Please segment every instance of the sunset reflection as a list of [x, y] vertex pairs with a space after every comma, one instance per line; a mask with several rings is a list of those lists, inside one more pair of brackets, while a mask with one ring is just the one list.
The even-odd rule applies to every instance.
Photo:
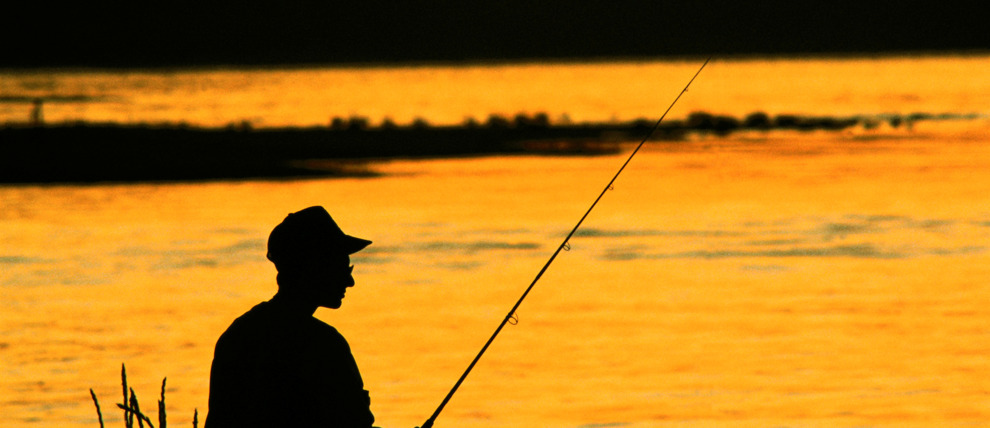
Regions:
[[[676, 120], [697, 111], [741, 117], [756, 112], [837, 116], [925, 113], [975, 115], [895, 127], [886, 122], [834, 131], [745, 131], [723, 137], [695, 132], [678, 141], [651, 142], [636, 157], [518, 311], [519, 323], [505, 329], [437, 421], [439, 426], [810, 426], [978, 424], [989, 418], [986, 372], [990, 220], [988, 124], [983, 103], [990, 91], [985, 55], [882, 59], [714, 60], [670, 115]], [[340, 310], [315, 313], [347, 336], [372, 398], [372, 409], [382, 426], [416, 426], [428, 417], [529, 282], [629, 153], [594, 156], [496, 156], [368, 161], [373, 177], [71, 185], [0, 186], [1, 387], [5, 419], [37, 427], [96, 425], [89, 387], [101, 397], [108, 426], [121, 423], [111, 404], [120, 400], [119, 365], [126, 362], [130, 384], [150, 405], [166, 375], [170, 426], [189, 426], [195, 408], [205, 416], [213, 345], [232, 319], [275, 293], [275, 270], [265, 258], [267, 233], [288, 213], [312, 205], [325, 205], [341, 225], [375, 243], [353, 257], [355, 283]], [[47, 103], [44, 121], [180, 122], [216, 128], [247, 121], [254, 126], [327, 126], [335, 116], [455, 125], [469, 118], [544, 112], [554, 121], [656, 120], [701, 62], [679, 61], [485, 66], [157, 72], [56, 72], [47, 77], [26, 74], [0, 81], [29, 97], [47, 93], [36, 84], [49, 77], [57, 93], [85, 95], [99, 101]], [[0, 122], [26, 122], [30, 110], [5, 102]]]

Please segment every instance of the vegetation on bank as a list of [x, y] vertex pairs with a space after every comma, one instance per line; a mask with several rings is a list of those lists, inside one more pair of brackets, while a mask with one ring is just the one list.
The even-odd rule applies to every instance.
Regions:
[[0, 144], [6, 156], [0, 157], [0, 183], [27, 183], [202, 180], [320, 176], [368, 177], [377, 175], [365, 165], [379, 159], [455, 157], [522, 154], [595, 155], [619, 153], [624, 142], [638, 142], [649, 135], [652, 141], [682, 141], [692, 134], [725, 136], [738, 131], [808, 130], [839, 131], [855, 127], [870, 130], [884, 124], [910, 131], [918, 121], [973, 119], [979, 115], [926, 114], [831, 117], [777, 115], [755, 112], [741, 118], [695, 111], [683, 119], [665, 121], [658, 126], [654, 120], [642, 119], [623, 122], [575, 123], [565, 120], [551, 121], [546, 113], [508, 117], [492, 115], [483, 123], [470, 118], [460, 125], [433, 125], [422, 119], [399, 125], [387, 119], [374, 126], [363, 117], [334, 118], [325, 127], [255, 128], [246, 122], [219, 128], [194, 127], [186, 124], [140, 125], [81, 123], [8, 125], [0, 128]]
[[[289, 129], [310, 131], [363, 132], [397, 132], [412, 133], [428, 131], [460, 129], [478, 131], [522, 130], [605, 129], [651, 129], [655, 124], [655, 119], [642, 118], [628, 121], [586, 122], [572, 122], [566, 114], [553, 121], [545, 112], [531, 114], [521, 113], [511, 116], [491, 114], [483, 122], [473, 117], [465, 118], [462, 123], [454, 125], [435, 125], [423, 118], [415, 118], [410, 123], [400, 124], [387, 117], [376, 124], [364, 116], [332, 117], [325, 126], [283, 127], [257, 127], [250, 121], [233, 122], [221, 127], [206, 127], [191, 125], [185, 122], [173, 123], [147, 123], [129, 124], [110, 122], [69, 121], [45, 123], [39, 118], [24, 123], [10, 122], [0, 125], [0, 130], [42, 127], [55, 128], [104, 127], [155, 129], [183, 129], [207, 131], [247, 131], [284, 130]], [[735, 131], [758, 130], [838, 130], [859, 126], [870, 129], [885, 123], [893, 128], [908, 127], [917, 122], [937, 120], [974, 119], [981, 116], [976, 114], [928, 113], [857, 115], [843, 117], [790, 114], [771, 115], [760, 110], [741, 117], [698, 111], [690, 113], [685, 119], [666, 119], [658, 128], [660, 140], [668, 131], [688, 132], [710, 132], [720, 135], [726, 135]]]

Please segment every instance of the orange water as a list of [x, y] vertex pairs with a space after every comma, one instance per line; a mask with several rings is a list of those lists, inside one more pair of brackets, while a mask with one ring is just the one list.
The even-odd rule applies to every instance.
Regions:
[[[485, 66], [276, 70], [70, 71], [15, 72], [0, 70], [0, 96], [37, 97], [67, 95], [91, 97], [91, 102], [53, 101], [44, 104], [44, 118], [50, 122], [82, 120], [139, 123], [183, 122], [194, 125], [217, 126], [246, 122], [258, 126], [298, 126], [327, 125], [333, 117], [361, 116], [376, 124], [387, 118], [402, 124], [420, 118], [436, 124], [455, 124], [470, 118], [482, 121], [492, 114], [508, 116], [545, 112], [552, 120], [600, 121], [658, 117], [703, 61], [666, 62], [657, 61], [577, 64], [527, 64]], [[740, 116], [756, 111], [778, 114], [846, 115], [892, 113], [986, 113], [985, 95], [990, 91], [990, 56], [931, 56], [876, 59], [760, 59], [742, 60], [712, 59], [699, 82], [671, 113], [671, 117], [682, 117], [695, 110]], [[28, 121], [32, 106], [28, 102], [0, 104], [0, 123]]]
[[[920, 124], [913, 129], [858, 129], [842, 133], [769, 133], [648, 146], [634, 161], [519, 310], [519, 325], [507, 327], [437, 421], [437, 426], [477, 427], [706, 426], [980, 426], [990, 419], [990, 285], [990, 196], [990, 123], [980, 120]], [[146, 408], [153, 408], [163, 377], [168, 376], [167, 404], [171, 426], [189, 426], [195, 407], [205, 416], [212, 345], [231, 320], [275, 291], [273, 268], [263, 259], [266, 234], [288, 212], [319, 203], [328, 207], [345, 230], [376, 242], [354, 259], [357, 282], [340, 310], [316, 312], [348, 337], [370, 391], [378, 425], [401, 427], [424, 422], [513, 303], [624, 158], [526, 157], [382, 162], [369, 166], [385, 174], [380, 178], [173, 184], [0, 187], [0, 411], [4, 426], [98, 426], [87, 388], [96, 390], [109, 425], [119, 425], [119, 365], [126, 362], [130, 381]], [[676, 108], [745, 114], [754, 110], [844, 114], [921, 111], [985, 114], [990, 85], [973, 64], [988, 65], [987, 58], [927, 58], [891, 60], [716, 62]], [[614, 75], [602, 64], [560, 66], [555, 75], [577, 74], [623, 94], [621, 74], [631, 67], [669, 69], [671, 81], [656, 89], [655, 104], [624, 112], [625, 105], [580, 104], [571, 117], [641, 116], [668, 102], [698, 64], [618, 64]], [[418, 98], [413, 82], [430, 69], [370, 70], [399, 77], [389, 93], [412, 85], [410, 96], [391, 99], [386, 106], [367, 105], [396, 118]], [[585, 89], [563, 83], [544, 94], [550, 112], [560, 112]], [[507, 69], [437, 69], [456, 83], [485, 71], [495, 76], [541, 66], [511, 66]], [[476, 88], [485, 108], [429, 116], [436, 121], [496, 110], [500, 95]], [[506, 102], [505, 112], [540, 108], [531, 100]], [[365, 70], [329, 70], [357, 80]]]

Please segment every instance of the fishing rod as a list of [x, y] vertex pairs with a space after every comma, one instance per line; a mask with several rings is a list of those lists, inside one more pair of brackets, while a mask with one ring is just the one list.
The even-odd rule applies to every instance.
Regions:
[[606, 193], [613, 188], [614, 182], [642, 147], [656, 131], [665, 117], [709, 62], [712, 56], [709, 56], [672, 102], [650, 131], [636, 147], [577, 223], [567, 235], [520, 297], [470, 364], [449, 392], [429, 419], [420, 428], [432, 428], [436, 419], [449, 401], [506, 324], [510, 323], [515, 324], [517, 320], [515, 313], [523, 301], [562, 250], [566, 250], [570, 248], [568, 243], [586, 218]]

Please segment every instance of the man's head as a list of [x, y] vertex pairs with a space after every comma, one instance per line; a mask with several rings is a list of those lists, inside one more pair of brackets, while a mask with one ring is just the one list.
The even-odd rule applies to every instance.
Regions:
[[354, 285], [349, 259], [349, 255], [359, 251], [372, 242], [344, 234], [325, 209], [319, 206], [314, 206], [289, 215], [278, 225], [274, 228], [269, 237], [267, 258], [274, 263], [279, 273], [280, 292], [285, 292], [308, 299], [319, 306], [339, 309], [346, 288]]

